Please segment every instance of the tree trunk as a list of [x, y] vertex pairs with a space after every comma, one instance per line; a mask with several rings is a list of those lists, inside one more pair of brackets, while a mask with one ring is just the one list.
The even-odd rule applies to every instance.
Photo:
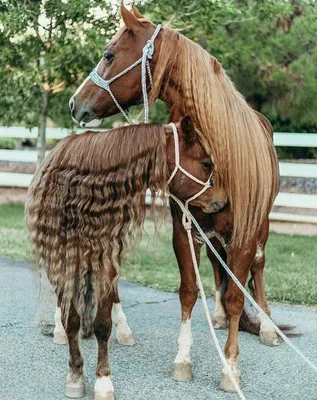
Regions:
[[50, 92], [44, 90], [43, 95], [43, 105], [40, 118], [40, 124], [38, 132], [37, 144], [38, 154], [38, 166], [42, 163], [45, 157], [46, 143], [46, 124], [48, 113], [48, 109], [50, 97]]

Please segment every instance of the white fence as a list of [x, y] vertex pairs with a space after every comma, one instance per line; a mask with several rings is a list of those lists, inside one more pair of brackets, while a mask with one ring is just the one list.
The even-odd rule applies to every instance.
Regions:
[[[301, 208], [317, 210], [317, 194], [309, 194], [285, 193], [281, 192], [277, 197], [274, 205], [289, 208]], [[274, 133], [274, 142], [276, 146], [307, 147], [317, 147], [317, 134]], [[317, 178], [317, 164], [280, 162], [280, 176], [292, 177]], [[27, 188], [32, 178], [31, 174], [0, 172], [0, 187], [12, 187]], [[32, 163], [37, 161], [37, 152], [34, 150], [0, 150], [0, 161], [14, 161]], [[22, 127], [0, 127], [0, 137], [23, 138], [37, 138], [37, 129], [28, 130]], [[273, 212], [270, 219], [282, 221], [300, 222], [317, 223], [317, 216], [288, 213], [279, 213]], [[66, 136], [70, 131], [65, 129], [53, 128], [47, 128], [47, 139], [60, 139]], [[75, 132], [82, 132], [85, 130], [79, 129]]]

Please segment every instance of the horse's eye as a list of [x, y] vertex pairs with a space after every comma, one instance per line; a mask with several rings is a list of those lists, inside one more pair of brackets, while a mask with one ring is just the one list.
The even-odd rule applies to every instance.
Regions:
[[211, 162], [212, 161], [209, 161], [201, 163], [201, 166], [206, 170], [210, 169], [212, 165]]
[[106, 50], [104, 53], [103, 58], [106, 63], [110, 63], [113, 60], [114, 56], [110, 51]]

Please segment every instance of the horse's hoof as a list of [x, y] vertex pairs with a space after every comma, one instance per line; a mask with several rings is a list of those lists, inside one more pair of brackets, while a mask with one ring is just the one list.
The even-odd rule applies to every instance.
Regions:
[[189, 363], [174, 363], [172, 367], [171, 376], [173, 380], [178, 381], [187, 381], [192, 380], [193, 377], [192, 372], [192, 365]]
[[219, 316], [215, 316], [212, 321], [213, 327], [216, 329], [226, 329], [228, 326], [227, 317]]
[[67, 382], [65, 391], [65, 395], [70, 398], [81, 398], [85, 396], [85, 386], [83, 377], [82, 376], [80, 377], [71, 379]]
[[[220, 385], [220, 389], [227, 392], [236, 392], [236, 389], [231, 379], [229, 374], [225, 373], [222, 372], [221, 376]], [[241, 378], [240, 374], [236, 373], [235, 375], [233, 372], [233, 375], [240, 389], [242, 388]]]
[[94, 399], [95, 400], [114, 400], [114, 392], [102, 393], [95, 392]]
[[54, 333], [55, 325], [48, 323], [46, 323], [41, 327], [41, 331], [42, 335], [47, 336], [52, 336], [50, 337], [54, 336]]
[[275, 331], [269, 331], [265, 330], [267, 331], [260, 331], [260, 339], [263, 344], [267, 346], [274, 347], [279, 345], [280, 343], [278, 336]]
[[117, 341], [120, 345], [127, 346], [131, 346], [135, 345], [135, 341], [132, 335], [133, 334], [117, 334], [116, 337]]
[[68, 344], [68, 340], [67, 336], [65, 332], [56, 332], [58, 333], [54, 333], [53, 343], [59, 345], [66, 345]]

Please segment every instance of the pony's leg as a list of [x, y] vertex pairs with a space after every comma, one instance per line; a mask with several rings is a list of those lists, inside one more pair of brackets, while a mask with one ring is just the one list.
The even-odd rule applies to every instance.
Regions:
[[[192, 372], [191, 357], [190, 353], [193, 341], [191, 330], [191, 313], [197, 299], [198, 289], [196, 283], [196, 277], [192, 261], [191, 254], [188, 243], [187, 235], [180, 221], [175, 216], [173, 223], [173, 244], [174, 250], [178, 263], [181, 277], [181, 281], [179, 293], [181, 306], [181, 327], [178, 341], [179, 349], [172, 368], [172, 378], [177, 381], [186, 381], [192, 379]], [[194, 242], [196, 256], [199, 264], [201, 243]]]
[[[207, 255], [212, 264], [214, 274], [215, 286], [215, 309], [212, 322], [215, 329], [226, 329], [228, 326], [227, 314], [222, 301], [223, 294], [221, 289], [222, 283], [223, 285], [222, 278], [222, 267], [218, 260], [207, 245]], [[211, 241], [213, 245], [222, 258], [226, 261], [226, 253], [218, 239], [212, 237]]]
[[96, 317], [94, 323], [94, 330], [98, 343], [98, 359], [96, 373], [96, 380], [94, 388], [95, 395], [94, 400], [114, 400], [114, 390], [110, 375], [109, 352], [109, 341], [111, 333], [112, 325], [111, 313], [113, 305], [114, 295], [112, 290], [108, 295], [103, 297], [98, 304]]
[[[244, 295], [230, 277], [228, 279], [228, 288], [224, 296], [226, 309], [228, 314], [229, 322], [229, 333], [225, 348], [225, 355], [228, 365], [239, 386], [241, 386], [241, 378], [237, 360], [239, 353], [238, 340], [239, 322], [244, 306]], [[228, 254], [228, 265], [235, 274], [237, 278], [243, 286], [245, 285], [250, 267], [255, 255], [256, 249], [256, 242], [236, 250], [229, 249]], [[221, 376], [220, 387], [222, 390], [231, 392], [236, 390], [235, 389], [230, 378], [228, 369], [224, 366]]]
[[92, 282], [92, 273], [90, 269], [86, 277], [86, 292], [84, 296], [84, 301], [81, 319], [81, 337], [84, 339], [90, 338], [94, 333], [93, 325], [94, 317], [94, 298]]
[[135, 343], [130, 327], [128, 326], [127, 319], [123, 311], [120, 301], [118, 291], [118, 286], [114, 293], [114, 301], [112, 311], [112, 319], [116, 329], [116, 339], [120, 345], [129, 346], [133, 346]]
[[62, 320], [65, 327], [66, 325], [66, 331], [68, 339], [69, 349], [69, 370], [66, 387], [65, 394], [67, 397], [74, 398], [79, 398], [85, 396], [85, 389], [83, 371], [83, 360], [80, 352], [78, 340], [78, 336], [80, 327], [80, 317], [74, 306], [73, 301], [70, 306], [67, 322], [67, 324], [64, 317], [62, 315]]
[[54, 317], [55, 323], [55, 327], [53, 333], [53, 341], [55, 344], [62, 345], [66, 345], [68, 342], [67, 334], [66, 333], [62, 323], [62, 315], [61, 311], [60, 302], [61, 301], [57, 300], [57, 305], [55, 311]]

